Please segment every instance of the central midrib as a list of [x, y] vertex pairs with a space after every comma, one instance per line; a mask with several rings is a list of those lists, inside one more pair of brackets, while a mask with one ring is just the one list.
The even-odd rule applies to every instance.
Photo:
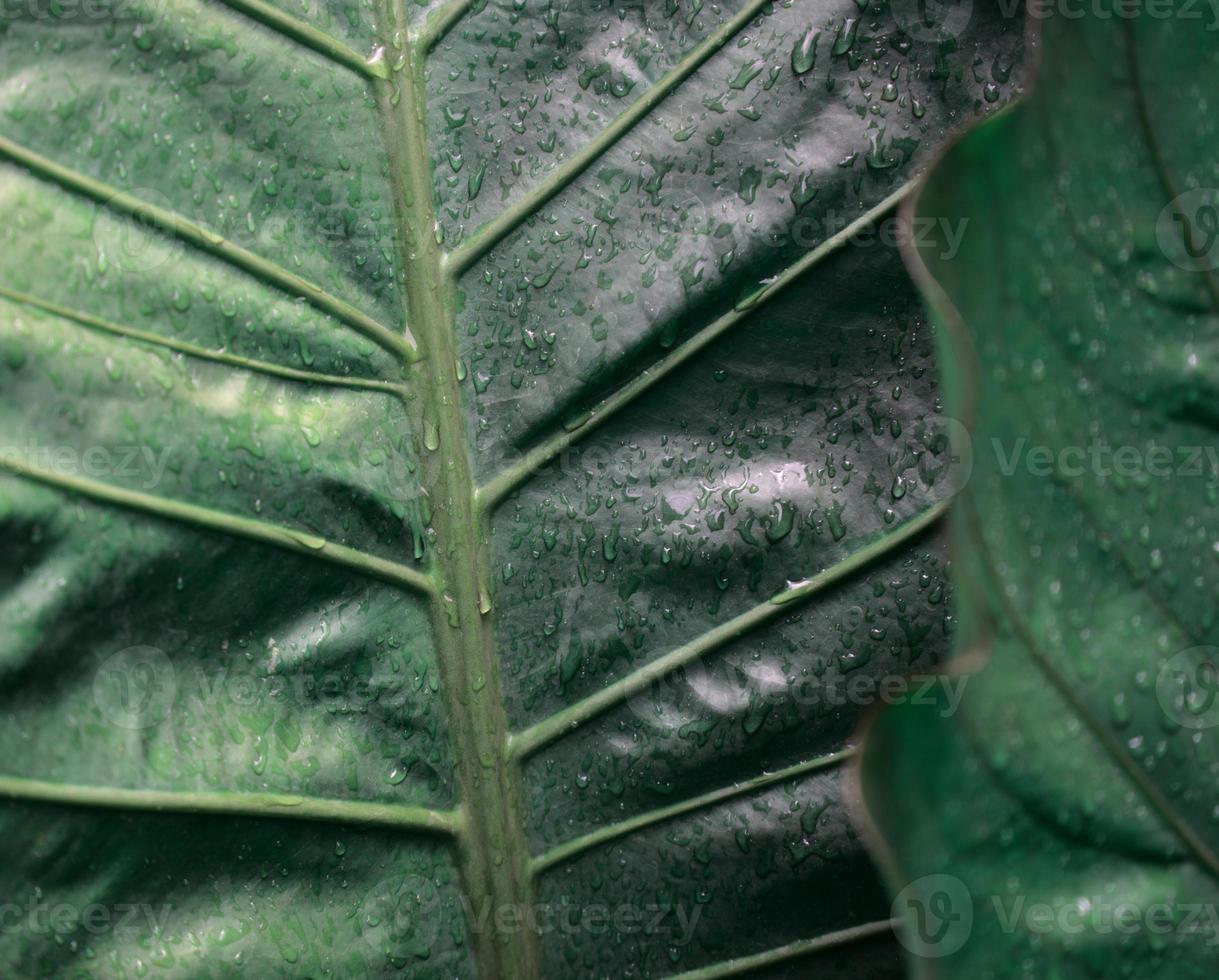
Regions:
[[455, 278], [445, 270], [445, 255], [439, 243], [426, 132], [425, 43], [412, 38], [396, 3], [380, 0], [378, 21], [390, 78], [376, 83], [389, 163], [408, 327], [414, 334], [424, 356], [410, 368], [412, 390], [418, 391], [413, 418], [424, 445], [420, 467], [434, 539], [430, 541], [431, 569], [438, 587], [429, 601], [459, 795], [459, 870], [470, 914], [475, 961], [479, 975], [490, 980], [532, 980], [542, 975], [537, 938], [528, 930], [477, 929], [477, 923], [494, 923], [500, 910], [510, 909], [520, 914], [532, 907], [532, 884], [524, 819], [520, 764], [509, 757], [507, 722], [500, 685], [490, 601], [489, 520], [477, 503], [458, 377], [454, 309]]

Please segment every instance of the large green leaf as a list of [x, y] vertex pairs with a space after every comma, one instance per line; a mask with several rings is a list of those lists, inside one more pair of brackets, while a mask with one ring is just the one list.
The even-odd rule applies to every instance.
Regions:
[[445, 3], [428, 8], [235, 0], [6, 4], [0, 110], [1, 443], [3, 747], [0, 958], [5, 976], [622, 977], [805, 971], [810, 953], [859, 977], [892, 974], [898, 961], [884, 898], [840, 805], [840, 770], [863, 693], [831, 698], [849, 677], [877, 680], [935, 664], [945, 644], [944, 561], [928, 531], [944, 507], [946, 458], [930, 339], [893, 247], [874, 235], [945, 128], [1007, 98], [1021, 34], [996, 8], [952, 10], [955, 39], [913, 4], [859, 8], [854, 2]]
[[973, 417], [973, 469], [959, 523], [962, 653], [989, 653], [985, 667], [970, 677], [959, 711], [903, 706], [880, 717], [863, 766], [865, 798], [890, 847], [890, 873], [921, 975], [951, 977], [1214, 977], [1219, 960], [1219, 800], [1216, 690], [1219, 523], [1216, 241], [1216, 121], [1211, 103], [1219, 74], [1219, 52], [1206, 14], [1184, 3], [1154, 9], [1101, 5], [1082, 20], [1053, 15], [1045, 24], [1038, 80], [1029, 100], [985, 123], [952, 148], [932, 173], [913, 212], [970, 221], [961, 251], [946, 261], [933, 248], [918, 252], [943, 338], [954, 411]]

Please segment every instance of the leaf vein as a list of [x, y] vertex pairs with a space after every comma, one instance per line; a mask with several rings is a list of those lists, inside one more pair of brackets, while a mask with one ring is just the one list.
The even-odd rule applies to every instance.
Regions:
[[118, 324], [75, 309], [47, 301], [35, 296], [0, 286], [0, 297], [41, 310], [85, 328], [127, 338], [138, 343], [167, 349], [192, 357], [286, 379], [324, 386], [376, 391], [400, 397], [405, 396], [405, 387], [383, 380], [334, 375], [302, 370], [214, 350], [151, 332]]
[[478, 494], [480, 505], [490, 510], [569, 447], [582, 439], [710, 345], [847, 243], [862, 229], [896, 207], [915, 187], [914, 181], [905, 184], [874, 207], [812, 250], [758, 290], [738, 303], [733, 309], [693, 335], [636, 377], [605, 398], [575, 422], [545, 438], [516, 462], [499, 473], [480, 488]]
[[642, 829], [778, 783], [792, 780], [801, 776], [834, 766], [856, 755], [854, 747], [848, 748], [752, 778], [743, 782], [708, 792], [666, 807], [656, 809], [596, 830], [560, 845], [534, 859], [531, 863], [531, 873], [539, 875], [558, 864], [571, 860], [586, 851]]
[[383, 62], [365, 59], [360, 54], [330, 35], [282, 11], [263, 0], [218, 0], [219, 3], [247, 16], [290, 40], [310, 49], [331, 61], [371, 79], [388, 78], [388, 71]]
[[[1123, 22], [1124, 52], [1140, 126], [1147, 144], [1159, 182], [1174, 209], [1180, 215], [1179, 208], [1175, 207], [1178, 191], [1165, 155], [1163, 144], [1160, 139], [1151, 114], [1142, 80], [1133, 24], [1127, 20]], [[1213, 307], [1219, 312], [1219, 282], [1209, 264], [1203, 263], [1201, 269]], [[1191, 228], [1189, 235], [1192, 241], [1194, 236]], [[1184, 227], [1189, 228], [1189, 224], [1185, 222]]]
[[273, 262], [235, 244], [178, 214], [156, 206], [46, 158], [4, 137], [0, 137], [0, 156], [6, 157], [40, 177], [93, 200], [109, 210], [145, 223], [267, 283], [289, 294], [304, 299], [320, 311], [333, 317], [394, 353], [412, 360], [418, 360], [418, 354], [413, 344], [360, 310]]
[[983, 567], [990, 573], [994, 592], [1018, 639], [1045, 677], [1067, 702], [1082, 723], [1194, 856], [1198, 859], [1211, 876], [1219, 881], [1219, 857], [1198, 833], [1099, 719], [1042, 647], [1018, 609], [1013, 605], [995, 571], [993, 555], [984, 537], [975, 511], [969, 506], [966, 510], [969, 521], [970, 536], [984, 561]]
[[444, 38], [453, 27], [474, 7], [478, 0], [454, 0], [441, 8], [427, 20], [420, 34], [420, 50], [425, 53], [429, 51]]
[[[434, 502], [432, 517], [435, 588], [431, 598], [432, 630], [458, 795], [468, 819], [457, 858], [463, 893], [477, 905], [526, 907], [533, 905], [520, 770], [506, 758], [508, 727], [496, 653], [489, 580], [488, 526], [477, 510], [469, 441], [458, 374], [455, 283], [444, 271], [443, 254], [437, 235], [432, 161], [427, 138], [427, 77], [424, 53], [417, 39], [411, 39], [404, 6], [391, 0], [378, 0], [378, 32], [387, 50], [395, 49], [394, 76], [376, 87], [392, 188], [401, 274], [398, 280], [410, 321], [428, 358], [412, 367], [413, 385], [419, 396], [412, 404], [413, 424], [428, 450], [419, 458], [422, 490]], [[541, 944], [532, 930], [496, 934], [476, 929], [470, 932], [475, 972], [485, 978], [541, 976]]]
[[667, 980], [720, 980], [724, 978], [738, 976], [794, 960], [817, 952], [892, 933], [899, 925], [899, 919], [881, 920], [827, 933], [815, 938], [798, 941], [755, 954], [671, 976]]
[[413, 568], [356, 550], [308, 533], [187, 503], [119, 487], [101, 481], [58, 473], [0, 453], [0, 469], [56, 488], [153, 516], [177, 521], [270, 545], [369, 575], [394, 585], [430, 595], [436, 591], [432, 577]]
[[930, 507], [923, 513], [806, 580], [781, 591], [771, 598], [635, 670], [599, 691], [514, 734], [510, 741], [510, 750], [515, 757], [523, 758], [630, 698], [671, 673], [778, 619], [788, 615], [801, 604], [888, 554], [938, 522], [947, 510], [951, 500], [943, 500]]
[[773, 0], [749, 0], [743, 9], [693, 49], [653, 85], [621, 115], [564, 163], [559, 166], [539, 185], [519, 199], [493, 220], [476, 231], [473, 236], [450, 253], [446, 265], [459, 276], [541, 207], [559, 193], [624, 137], [636, 124], [726, 44]]
[[396, 829], [411, 829], [449, 834], [455, 834], [462, 820], [458, 811], [442, 811], [402, 804], [388, 804], [270, 793], [209, 792], [144, 790], [57, 783], [11, 776], [0, 776], [0, 798], [22, 802], [54, 804], [115, 810], [319, 821]]

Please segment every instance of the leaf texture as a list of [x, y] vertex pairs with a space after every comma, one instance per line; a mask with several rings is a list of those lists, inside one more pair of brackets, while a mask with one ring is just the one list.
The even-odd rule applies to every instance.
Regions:
[[[932, 667], [947, 642], [946, 567], [933, 530], [949, 496], [932, 342], [886, 229], [915, 163], [957, 121], [1002, 103], [1018, 84], [1019, 23], [980, 6], [957, 37], [928, 36], [908, 11], [847, 3], [448, 3], [429, 6], [118, 0], [115, 7], [6, 11], [0, 26], [0, 189], [6, 221], [0, 231], [0, 515], [7, 555], [0, 592], [4, 891], [18, 907], [0, 937], [7, 976], [537, 977], [799, 975], [814, 962], [878, 978], [897, 969], [886, 904], [840, 801], [857, 705], [826, 696], [838, 684]], [[88, 928], [87, 913], [136, 908], [123, 927]], [[63, 929], [45, 928], [46, 905], [68, 907]]]
[[1104, 5], [1076, 22], [1054, 16], [1044, 24], [1039, 75], [1028, 100], [968, 133], [933, 170], [912, 212], [968, 220], [973, 230], [951, 260], [932, 244], [917, 252], [941, 334], [954, 412], [973, 416], [973, 472], [960, 515], [962, 652], [988, 654], [984, 668], [971, 675], [960, 708], [903, 706], [882, 714], [865, 755], [862, 788], [889, 848], [889, 869], [921, 977], [1212, 977], [1216, 962], [1215, 715], [1209, 709], [1215, 658], [1216, 485], [1213, 347], [1218, 296], [1205, 233], [1215, 209], [1207, 81], [1217, 78], [1219, 62], [1202, 26], [1185, 5], [1132, 14]]

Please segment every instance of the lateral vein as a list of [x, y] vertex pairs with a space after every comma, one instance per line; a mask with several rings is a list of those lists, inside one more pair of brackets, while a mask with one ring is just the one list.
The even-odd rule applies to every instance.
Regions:
[[454, 834], [461, 820], [458, 811], [439, 811], [417, 806], [319, 798], [287, 794], [142, 790], [58, 783], [10, 776], [0, 776], [0, 797], [16, 801], [129, 811], [306, 820], [398, 829], [411, 829], [448, 834]]
[[383, 380], [333, 375], [296, 369], [272, 363], [214, 350], [151, 332], [118, 324], [75, 309], [47, 301], [35, 296], [0, 286], [0, 297], [35, 308], [73, 322], [81, 327], [128, 338], [140, 343], [164, 348], [196, 358], [224, 364], [255, 372], [310, 384], [383, 392], [400, 397], [405, 394], [404, 386]]
[[972, 502], [965, 510], [970, 538], [982, 557], [984, 569], [991, 579], [992, 590], [1017, 639], [1049, 682], [1067, 702], [1080, 721], [1163, 819], [1213, 879], [1219, 880], [1219, 856], [1149, 776], [1096, 714], [1083, 696], [1075, 688], [1066, 674], [1059, 670], [1005, 590], [1003, 582], [997, 573], [993, 555], [981, 529], [980, 521]]
[[101, 481], [58, 473], [0, 453], [0, 469], [54, 487], [83, 495], [97, 500], [158, 517], [175, 520], [270, 545], [367, 574], [397, 586], [432, 595], [435, 587], [431, 576], [404, 565], [365, 553], [312, 534], [179, 501], [118, 487]]
[[784, 589], [766, 601], [708, 631], [701, 636], [663, 655], [597, 692], [513, 735], [510, 741], [510, 751], [516, 757], [523, 758], [630, 698], [678, 669], [707, 655], [765, 625], [790, 614], [796, 607], [886, 555], [935, 524], [947, 511], [950, 501], [942, 500], [919, 515], [808, 579]]
[[515, 202], [493, 220], [476, 231], [473, 236], [450, 253], [446, 266], [459, 276], [541, 207], [566, 187], [629, 132], [637, 123], [744, 28], [771, 0], [749, 0], [744, 8], [694, 48], [625, 111], [564, 163], [559, 166], [538, 186]]
[[700, 330], [650, 367], [562, 429], [551, 434], [517, 461], [484, 484], [478, 491], [480, 505], [491, 510], [510, 493], [569, 447], [582, 439], [705, 349], [844, 245], [857, 233], [897, 206], [915, 187], [914, 181], [905, 184], [874, 207], [812, 250], [753, 293], [737, 303], [733, 309]]
[[217, 0], [221, 4], [258, 21], [274, 31], [340, 65], [371, 79], [382, 79], [388, 77], [388, 70], [382, 61], [371, 61], [330, 35], [286, 13], [263, 0]]
[[666, 807], [660, 808], [614, 824], [603, 827], [558, 846], [531, 861], [531, 873], [539, 875], [556, 865], [572, 859], [584, 852], [636, 831], [744, 794], [836, 765], [856, 754], [854, 746], [848, 748], [772, 772], [762, 774], [740, 783], [705, 793]]
[[459, 21], [473, 8], [477, 0], [453, 0], [428, 18], [420, 32], [419, 44], [421, 52], [425, 54], [438, 44]]
[[850, 943], [891, 933], [899, 926], [899, 920], [881, 920], [828, 933], [815, 938], [798, 941], [755, 954], [671, 976], [666, 980], [720, 980], [724, 978], [738, 976], [783, 963], [824, 950], [842, 946]]
[[[1158, 179], [1175, 215], [1182, 214], [1175, 203], [1179, 195], [1178, 187], [1173, 177], [1148, 103], [1146, 90], [1143, 84], [1134, 28], [1130, 22], [1123, 22], [1124, 53], [1140, 126], [1144, 135]], [[1209, 264], [1203, 263], [1200, 268], [1214, 309], [1219, 313], [1219, 282]], [[1193, 231], [1188, 222], [1183, 222], [1192, 246], [1197, 250], [1197, 245]]]
[[0, 153], [38, 176], [95, 201], [111, 211], [145, 222], [166, 234], [179, 239], [289, 294], [304, 299], [321, 312], [334, 317], [395, 354], [416, 361], [419, 356], [412, 341], [399, 335], [350, 304], [277, 264], [235, 244], [178, 214], [147, 202], [46, 158], [4, 137], [0, 137]]

